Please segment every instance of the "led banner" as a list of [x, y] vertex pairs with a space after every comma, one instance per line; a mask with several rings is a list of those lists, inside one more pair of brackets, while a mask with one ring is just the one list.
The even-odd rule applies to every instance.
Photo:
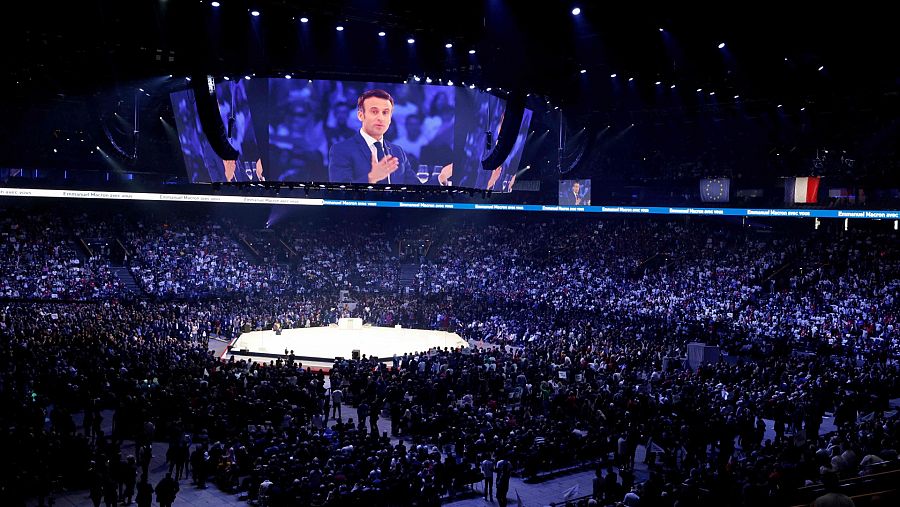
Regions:
[[369, 201], [363, 200], [252, 196], [100, 191], [82, 190], [11, 188], [0, 188], [0, 197], [15, 198], [109, 199], [118, 200], [245, 204], [309, 206], [330, 206], [364, 208], [393, 208], [426, 209], [549, 212], [620, 214], [653, 215], [675, 215], [755, 217], [879, 219], [900, 219], [900, 210], [785, 209], [674, 207], [604, 206], [579, 206], [471, 203], [380, 201]]

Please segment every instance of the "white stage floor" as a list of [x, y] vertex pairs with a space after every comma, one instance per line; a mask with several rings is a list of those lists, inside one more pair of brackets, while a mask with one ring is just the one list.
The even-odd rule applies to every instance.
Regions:
[[401, 356], [405, 353], [424, 352], [434, 347], [445, 348], [469, 347], [467, 343], [456, 333], [415, 329], [362, 326], [359, 322], [343, 322], [357, 319], [342, 319], [341, 325], [332, 325], [327, 327], [286, 329], [279, 336], [271, 330], [243, 333], [237, 338], [223, 357], [227, 359], [233, 354], [236, 360], [245, 359], [265, 361], [284, 356], [285, 350], [293, 350], [295, 357], [304, 363], [332, 364], [335, 357], [351, 358], [354, 350], [359, 350], [360, 355], [374, 356], [383, 361], [390, 361], [394, 354]]

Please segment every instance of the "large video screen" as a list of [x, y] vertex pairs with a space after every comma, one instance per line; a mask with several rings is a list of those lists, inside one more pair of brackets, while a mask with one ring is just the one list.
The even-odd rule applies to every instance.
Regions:
[[192, 90], [175, 92], [171, 96], [180, 141], [188, 176], [192, 182], [271, 181], [432, 185], [510, 191], [515, 179], [530, 124], [531, 112], [525, 111], [514, 148], [502, 165], [490, 171], [482, 169], [481, 161], [492, 147], [491, 142], [498, 138], [506, 101], [486, 93], [462, 87], [343, 81], [317, 81], [293, 79], [242, 79], [219, 83], [216, 88], [219, 110], [231, 144], [241, 154], [236, 161], [223, 160], [214, 153], [200, 125]]
[[591, 179], [577, 179], [575, 180], [559, 180], [559, 194], [558, 205], [591, 206]]

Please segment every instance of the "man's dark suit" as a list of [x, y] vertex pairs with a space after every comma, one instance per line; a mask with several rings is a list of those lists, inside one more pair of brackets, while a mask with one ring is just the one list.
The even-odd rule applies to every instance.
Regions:
[[[559, 194], [559, 205], [590, 205], [590, 190], [584, 187], [579, 190], [577, 197], [570, 188]], [[581, 202], [576, 202], [577, 200]]]
[[[371, 170], [371, 149], [358, 131], [357, 134], [333, 145], [330, 150], [329, 157], [329, 181], [333, 183], [343, 182], [350, 183], [368, 183], [368, 175]], [[385, 153], [397, 157], [399, 162], [399, 168], [390, 175], [390, 182], [396, 184], [417, 182], [405, 152], [399, 145], [383, 140]], [[387, 184], [388, 180], [384, 179], [376, 183]]]

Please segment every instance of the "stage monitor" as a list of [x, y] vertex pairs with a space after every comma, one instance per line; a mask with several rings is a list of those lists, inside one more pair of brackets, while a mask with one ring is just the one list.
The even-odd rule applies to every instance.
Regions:
[[[525, 111], [514, 148], [502, 165], [491, 171], [482, 171], [480, 162], [498, 135], [507, 101], [475, 89], [414, 83], [406, 84], [271, 78], [222, 81], [215, 86], [219, 109], [230, 143], [241, 154], [237, 160], [223, 160], [214, 153], [200, 125], [192, 90], [174, 92], [171, 97], [181, 147], [189, 180], [194, 183], [267, 181], [401, 185], [450, 186], [508, 192], [513, 186], [530, 124], [531, 111]], [[371, 161], [372, 156], [389, 163], [386, 171], [374, 172]], [[363, 100], [370, 110], [359, 111], [358, 100], [369, 90], [384, 90]], [[389, 103], [388, 96], [394, 101], [390, 111], [376, 109]], [[364, 134], [383, 134], [380, 145], [375, 144], [376, 138]]]

